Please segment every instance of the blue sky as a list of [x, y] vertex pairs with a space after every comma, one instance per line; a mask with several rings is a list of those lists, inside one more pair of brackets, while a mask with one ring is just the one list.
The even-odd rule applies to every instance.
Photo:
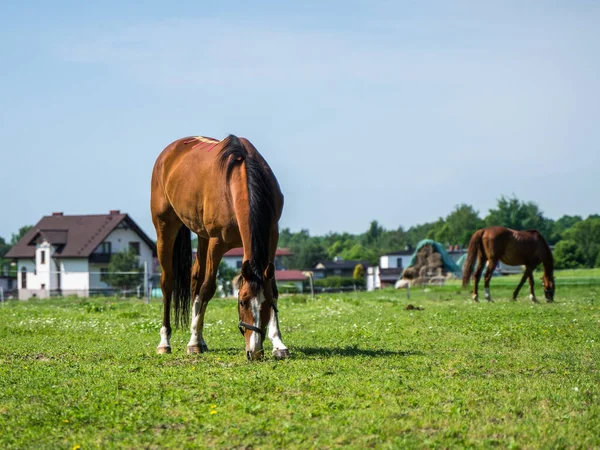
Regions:
[[547, 216], [598, 213], [600, 153], [600, 3], [591, 1], [545, 1], [432, 1], [174, 2], [155, 1], [126, 5], [119, 2], [4, 2], [0, 8], [0, 120], [2, 208], [0, 235], [7, 238], [23, 224], [33, 224], [54, 210], [70, 214], [103, 213], [115, 208], [128, 213], [154, 238], [149, 209], [149, 182], [154, 159], [167, 144], [180, 137], [200, 134], [221, 138], [231, 133], [249, 138], [271, 164], [287, 200], [280, 226], [321, 235], [330, 231], [364, 232], [373, 218], [387, 228], [407, 227], [447, 215], [458, 202], [472, 204], [484, 216], [502, 193], [537, 202]]

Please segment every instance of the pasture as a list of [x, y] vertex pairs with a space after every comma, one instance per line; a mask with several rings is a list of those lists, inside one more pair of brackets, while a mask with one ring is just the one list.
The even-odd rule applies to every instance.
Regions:
[[[510, 302], [515, 277], [493, 279], [491, 287], [495, 303], [472, 303], [470, 293], [452, 285], [423, 292], [414, 288], [408, 301], [404, 291], [385, 290], [371, 293], [284, 297], [280, 299], [281, 330], [293, 358], [278, 362], [269, 357], [259, 362], [247, 362], [237, 323], [236, 301], [213, 299], [207, 311], [205, 337], [211, 352], [194, 356], [184, 353], [190, 332], [176, 329], [172, 338], [173, 354], [157, 356], [162, 303], [112, 299], [58, 299], [47, 301], [10, 302], [0, 307], [0, 447], [5, 448], [320, 448], [445, 448], [468, 447], [531, 448], [591, 448], [600, 446], [600, 286], [585, 274], [557, 275], [556, 303], [532, 305], [524, 291], [517, 302]], [[406, 310], [408, 302], [423, 309]], [[568, 282], [578, 277], [588, 282]]]

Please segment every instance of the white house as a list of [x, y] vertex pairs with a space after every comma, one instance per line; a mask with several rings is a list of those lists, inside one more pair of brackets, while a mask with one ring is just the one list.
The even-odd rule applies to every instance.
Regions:
[[[285, 263], [282, 258], [294, 255], [288, 248], [278, 248], [276, 251], [274, 264], [275, 266], [275, 278], [277, 286], [282, 293], [287, 292], [303, 292], [303, 282], [307, 277], [299, 270], [289, 270], [285, 268]], [[243, 262], [243, 247], [232, 249], [225, 253], [222, 259], [230, 268], [240, 270]], [[234, 282], [234, 296], [238, 296], [238, 290]], [[195, 259], [195, 252], [193, 256]]]
[[52, 296], [71, 295], [86, 297], [94, 293], [106, 292], [111, 288], [105, 281], [111, 255], [125, 250], [129, 250], [139, 255], [140, 266], [146, 262], [149, 272], [153, 266], [153, 258], [156, 254], [156, 245], [127, 214], [123, 214], [113, 209], [109, 214], [99, 215], [65, 215], [59, 212], [42, 218], [5, 256], [16, 261], [18, 272], [17, 284], [20, 299], [27, 299], [33, 296], [44, 298]]
[[[222, 258], [222, 261], [226, 263], [229, 267], [240, 271], [242, 265], [243, 259], [243, 247], [234, 248], [226, 252]], [[276, 251], [274, 264], [276, 270], [282, 270], [285, 265], [282, 257], [293, 256], [293, 253], [287, 248], [278, 248]], [[195, 250], [193, 250], [193, 259], [195, 259]]]

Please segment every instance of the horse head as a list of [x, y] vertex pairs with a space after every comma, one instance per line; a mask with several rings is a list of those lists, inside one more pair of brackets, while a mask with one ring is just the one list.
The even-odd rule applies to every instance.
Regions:
[[242, 265], [239, 281], [238, 307], [239, 321], [238, 327], [245, 339], [246, 345], [246, 355], [249, 360], [255, 360], [263, 357], [263, 343], [265, 338], [267, 325], [269, 322], [273, 305], [273, 293], [271, 280], [273, 279], [275, 270], [273, 264], [269, 263], [260, 278], [252, 269], [250, 261], [246, 260]]
[[548, 302], [552, 302], [554, 298], [555, 286], [555, 280], [553, 276], [547, 276], [545, 273], [542, 278], [542, 282], [544, 287], [544, 291], [545, 297]]

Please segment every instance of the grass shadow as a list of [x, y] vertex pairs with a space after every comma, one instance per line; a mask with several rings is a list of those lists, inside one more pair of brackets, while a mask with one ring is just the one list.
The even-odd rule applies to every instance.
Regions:
[[345, 347], [333, 347], [329, 348], [311, 347], [295, 347], [289, 350], [295, 353], [300, 353], [306, 356], [337, 357], [342, 356], [356, 357], [357, 356], [380, 357], [387, 357], [400, 356], [404, 357], [411, 356], [421, 356], [425, 354], [421, 351], [415, 350], [393, 351], [381, 349], [374, 349], [360, 348], [356, 346], [347, 346]]

